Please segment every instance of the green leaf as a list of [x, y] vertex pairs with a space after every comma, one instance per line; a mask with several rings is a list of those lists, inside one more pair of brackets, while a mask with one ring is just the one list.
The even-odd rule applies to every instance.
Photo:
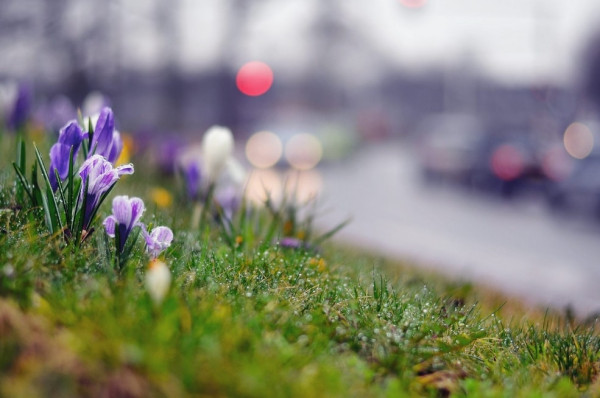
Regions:
[[108, 195], [109, 195], [116, 185], [116, 183], [115, 183], [101, 196], [96, 207], [93, 211], [90, 217], [89, 222], [90, 226], [92, 224], [100, 207]]
[[46, 185], [46, 193], [47, 199], [46, 204], [49, 208], [47, 209], [52, 217], [53, 227], [54, 230], [63, 228], [62, 221], [59, 214], [58, 206], [55, 199], [46, 169], [38, 149], [34, 143], [35, 154], [39, 165], [41, 170], [42, 175]]
[[[121, 256], [120, 261], [120, 267], [119, 272], [124, 268], [139, 237], [141, 233], [141, 227], [135, 228], [136, 232], [131, 231], [133, 236], [129, 237], [125, 244], [123, 251], [120, 255]], [[117, 237], [117, 230], [118, 224], [116, 224], [115, 229], [115, 237]], [[118, 246], [118, 239], [116, 242]]]
[[88, 141], [86, 144], [85, 139], [82, 143], [82, 146], [84, 150], [84, 156], [87, 160], [88, 156], [88, 155], [92, 155], [96, 152], [95, 151], [96, 148], [91, 148], [91, 144], [93, 139], [94, 133], [94, 126], [92, 125], [91, 118], [88, 118]]
[[58, 190], [62, 203], [65, 215], [65, 221], [70, 230], [70, 226], [69, 222], [67, 205], [66, 200], [64, 196], [64, 191], [63, 184], [57, 169], [54, 169], [55, 175], [56, 181], [57, 179]]
[[26, 148], [25, 143], [22, 136], [18, 136], [17, 149], [17, 165], [22, 173], [25, 173], [26, 163]]
[[[22, 136], [19, 133], [17, 141], [17, 151], [16, 164], [15, 169], [19, 169], [20, 174], [24, 177], [26, 165], [26, 150], [25, 143]], [[20, 177], [21, 184], [17, 184], [16, 191], [16, 196], [19, 202], [22, 204], [24, 203], [23, 192], [28, 189], [27, 179], [24, 179], [25, 183]], [[29, 193], [30, 198], [32, 197], [30, 191]]]
[[[31, 191], [28, 186], [28, 183], [25, 176], [23, 174], [20, 169], [14, 161], [13, 163], [12, 163], [18, 178], [20, 182], [20, 184], [23, 188], [24, 191], [30, 199], [32, 203], [33, 206], [35, 206], [34, 202], [34, 198]], [[19, 195], [17, 192], [17, 197], [22, 203], [22, 197], [19, 197]]]
[[67, 224], [71, 230], [72, 229], [74, 220], [74, 213], [73, 209], [74, 201], [74, 195], [73, 197], [74, 191], [73, 187], [74, 177], [73, 173], [74, 159], [74, 149], [75, 148], [71, 147], [69, 157], [69, 161], [67, 187], [68, 190], [67, 195], [67, 208], [66, 212], [67, 220]]
[[32, 166], [31, 177], [32, 189], [32, 193], [34, 200], [35, 204], [33, 205], [38, 206], [42, 206], [42, 192], [40, 188], [38, 183], [37, 162], [34, 162]]
[[47, 199], [48, 198], [44, 195], [41, 196], [42, 202], [42, 206], [44, 211], [45, 221], [47, 227], [50, 233], [52, 234], [55, 232], [51, 214], [50, 212], [49, 205]]
[[[83, 229], [84, 217], [85, 209], [87, 204], [87, 200], [89, 185], [89, 179], [90, 178], [86, 179], [83, 191], [83, 194], [78, 196], [76, 207], [76, 212], [77, 212], [74, 225], [76, 225], [76, 242], [81, 243], [81, 237]], [[81, 197], [83, 197], [82, 205], [79, 207]], [[80, 183], [83, 184], [83, 181]]]

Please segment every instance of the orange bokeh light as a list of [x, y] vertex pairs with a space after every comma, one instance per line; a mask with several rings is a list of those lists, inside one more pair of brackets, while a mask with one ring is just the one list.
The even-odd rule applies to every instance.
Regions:
[[258, 96], [262, 95], [268, 91], [272, 85], [273, 81], [273, 73], [270, 67], [265, 63], [257, 61], [253, 61], [245, 64], [238, 70], [236, 77], [236, 84], [238, 89], [244, 94], [250, 96]]

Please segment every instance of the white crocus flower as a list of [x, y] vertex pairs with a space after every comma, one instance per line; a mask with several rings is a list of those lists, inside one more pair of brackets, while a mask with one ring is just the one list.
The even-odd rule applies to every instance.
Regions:
[[17, 99], [18, 93], [18, 84], [14, 81], [10, 81], [6, 82], [0, 83], [0, 121], [8, 118]]
[[202, 146], [203, 170], [205, 176], [211, 183], [216, 181], [223, 171], [231, 161], [234, 147], [234, 140], [231, 130], [225, 127], [219, 126], [213, 126], [207, 130], [203, 137]]
[[145, 284], [147, 290], [154, 302], [158, 305], [163, 301], [169, 289], [171, 281], [171, 274], [167, 265], [161, 261], [156, 259], [150, 262], [145, 278]]

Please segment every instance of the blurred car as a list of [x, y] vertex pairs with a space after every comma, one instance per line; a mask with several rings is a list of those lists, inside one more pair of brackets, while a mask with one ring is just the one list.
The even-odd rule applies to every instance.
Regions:
[[499, 134], [487, 135], [480, 141], [476, 157], [469, 171], [470, 185], [475, 189], [498, 193], [506, 197], [511, 196], [523, 190], [539, 190], [544, 191], [547, 187], [549, 179], [549, 173], [544, 164], [545, 154], [545, 147], [536, 142], [527, 131], [511, 131]]
[[469, 174], [476, 159], [479, 144], [483, 138], [484, 130], [480, 121], [471, 115], [453, 114], [435, 115], [423, 122], [418, 129], [417, 148], [422, 175], [426, 181], [449, 181], [465, 183], [469, 182]]
[[594, 152], [585, 158], [574, 162], [572, 171], [568, 177], [554, 185], [548, 194], [549, 204], [556, 210], [568, 211], [594, 215], [600, 218], [600, 152]]

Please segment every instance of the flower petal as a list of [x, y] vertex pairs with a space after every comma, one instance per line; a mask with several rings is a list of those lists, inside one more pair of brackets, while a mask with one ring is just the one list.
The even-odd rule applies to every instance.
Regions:
[[107, 156], [107, 160], [112, 163], [114, 163], [119, 157], [123, 148], [123, 142], [121, 138], [120, 133], [116, 130], [114, 130], [113, 133], [111, 145], [110, 150]]
[[109, 155], [113, 138], [114, 124], [114, 116], [112, 110], [106, 106], [101, 111], [94, 128], [94, 132], [91, 145], [91, 150], [93, 153], [102, 155], [106, 157]]
[[115, 227], [118, 221], [117, 220], [114, 215], [110, 215], [104, 220], [103, 224], [105, 228], [106, 232], [109, 237], [114, 238], [115, 236]]
[[130, 201], [128, 196], [123, 195], [119, 195], [114, 197], [112, 204], [112, 210], [113, 214], [117, 221], [120, 225], [129, 226], [131, 222], [132, 218], [132, 210]]
[[83, 140], [83, 131], [79, 125], [76, 120], [70, 120], [65, 126], [60, 129], [59, 135], [58, 142], [65, 145], [69, 147], [72, 146], [74, 147], [74, 153], [78, 150], [82, 140]]
[[50, 169], [52, 169], [50, 174], [54, 175], [54, 169], [58, 170], [61, 179], [65, 179], [67, 177], [69, 164], [70, 146], [64, 145], [60, 143], [55, 143], [50, 150]]
[[131, 228], [139, 223], [139, 221], [141, 217], [145, 210], [145, 206], [143, 200], [137, 197], [133, 197], [130, 199], [131, 211]]
[[116, 170], [119, 176], [122, 175], [129, 174], [133, 174], [134, 172], [134, 168], [133, 164], [129, 163], [130, 164], [122, 165], [116, 168]]

